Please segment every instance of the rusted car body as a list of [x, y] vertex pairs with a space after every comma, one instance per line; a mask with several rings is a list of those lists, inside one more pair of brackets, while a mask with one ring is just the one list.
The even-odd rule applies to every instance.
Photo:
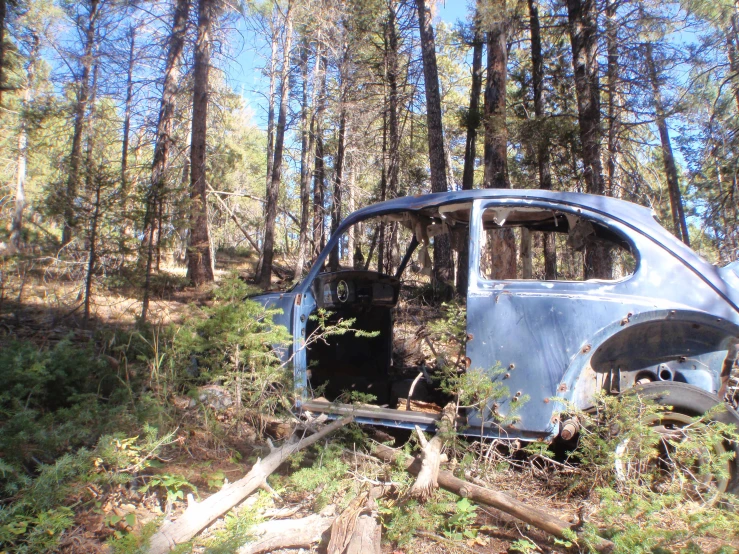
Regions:
[[[558, 415], [566, 401], [586, 410], [591, 405], [596, 391], [623, 392], [642, 382], [678, 383], [681, 391], [695, 391], [702, 399], [723, 396], [736, 357], [739, 332], [739, 264], [719, 268], [712, 266], [658, 224], [650, 209], [617, 199], [593, 195], [533, 190], [477, 190], [404, 197], [366, 207], [348, 216], [328, 242], [305, 278], [289, 292], [264, 294], [254, 299], [283, 311], [275, 320], [292, 331], [293, 345], [282, 353], [292, 364], [298, 408], [333, 415], [352, 412], [359, 421], [389, 426], [433, 428], [437, 415], [381, 407], [392, 353], [393, 308], [397, 304], [402, 277], [414, 252], [426, 248], [434, 232], [458, 232], [469, 243], [466, 358], [469, 371], [489, 371], [494, 365], [504, 369], [490, 375], [507, 386], [508, 396], [495, 404], [495, 412], [504, 418], [519, 398], [525, 398], [515, 420], [501, 426], [473, 409], [466, 413], [466, 433], [494, 437], [553, 440], [563, 431]], [[577, 243], [576, 231], [584, 229], [589, 241], [609, 240], [631, 256], [630, 274], [607, 279], [547, 280], [540, 278], [493, 279], [482, 270], [485, 235], [490, 229], [517, 228], [558, 233]], [[395, 275], [386, 275], [363, 269], [323, 271], [331, 252], [352, 225], [377, 217], [403, 223], [414, 232], [412, 241]], [[380, 332], [373, 339], [340, 339], [338, 345], [322, 344], [306, 349], [303, 342], [311, 332], [311, 316], [319, 307], [337, 312], [343, 317], [356, 317], [365, 330]], [[311, 379], [381, 393], [377, 406], [356, 406], [316, 400], [310, 397]]]

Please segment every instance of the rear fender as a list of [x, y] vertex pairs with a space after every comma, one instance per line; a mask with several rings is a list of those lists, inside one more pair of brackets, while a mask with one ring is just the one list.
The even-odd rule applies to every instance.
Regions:
[[739, 341], [739, 325], [704, 313], [685, 310], [658, 310], [627, 317], [604, 328], [583, 345], [572, 360], [560, 384], [558, 395], [583, 410], [593, 406], [593, 397], [599, 389], [616, 394], [632, 388], [639, 380], [683, 382], [692, 385], [715, 396], [726, 382], [737, 355], [736, 345]]

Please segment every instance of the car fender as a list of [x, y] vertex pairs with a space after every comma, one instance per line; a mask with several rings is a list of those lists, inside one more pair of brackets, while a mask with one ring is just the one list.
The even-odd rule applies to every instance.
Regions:
[[604, 327], [582, 345], [564, 373], [557, 395], [580, 409], [587, 409], [593, 405], [592, 401], [596, 391], [603, 390], [616, 394], [631, 388], [640, 375], [655, 380], [675, 380], [691, 384], [711, 394], [717, 394], [727, 381], [737, 355], [737, 345], [739, 341], [739, 325], [703, 312], [687, 310], [655, 310], [627, 316]]

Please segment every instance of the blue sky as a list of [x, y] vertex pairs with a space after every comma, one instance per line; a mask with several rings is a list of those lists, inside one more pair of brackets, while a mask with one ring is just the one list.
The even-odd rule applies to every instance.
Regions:
[[[255, 44], [250, 34], [244, 30], [243, 21], [237, 26], [244, 37], [244, 45], [241, 52], [231, 64], [226, 68], [226, 76], [233, 89], [244, 98], [249, 109], [254, 112], [255, 124], [262, 126], [267, 104], [263, 95], [268, 88], [268, 81], [260, 74], [260, 68], [265, 65], [265, 61], [255, 48], [259, 48], [264, 51], [266, 44]], [[458, 20], [466, 20], [468, 12], [468, 0], [437, 0], [434, 10], [435, 14], [435, 21], [442, 20], [453, 25]]]

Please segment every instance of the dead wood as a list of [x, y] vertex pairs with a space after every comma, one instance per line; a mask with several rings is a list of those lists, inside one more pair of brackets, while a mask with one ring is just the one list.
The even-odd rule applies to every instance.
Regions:
[[362, 514], [358, 518], [352, 535], [345, 551], [345, 554], [381, 554], [381, 528], [375, 516], [366, 514]]
[[351, 501], [347, 507], [336, 519], [332, 525], [331, 532], [331, 538], [327, 550], [327, 554], [342, 554], [348, 545], [354, 532], [358, 517], [364, 509], [368, 494], [365, 492], [358, 495]]
[[421, 467], [417, 475], [417, 479], [409, 491], [410, 496], [423, 500], [429, 499], [438, 487], [438, 477], [441, 459], [444, 437], [453, 431], [456, 412], [455, 403], [450, 403], [443, 409], [441, 417], [437, 425], [437, 432], [431, 440], [427, 441], [423, 432], [417, 425], [416, 429], [421, 445]]
[[319, 541], [335, 520], [335, 517], [327, 517], [316, 513], [307, 517], [295, 520], [274, 520], [257, 525], [254, 530], [254, 534], [258, 539], [243, 546], [238, 550], [238, 554], [260, 554], [288, 548], [307, 548]]
[[[454, 476], [450, 471], [439, 471], [437, 481], [442, 488], [478, 503], [487, 505], [507, 513], [552, 535], [562, 538], [567, 539], [573, 527], [568, 523], [546, 512], [509, 496], [503, 493], [478, 486]], [[386, 462], [393, 463], [400, 461], [410, 473], [418, 475], [422, 469], [422, 460], [418, 458], [409, 458], [387, 446], [377, 444], [373, 453], [377, 457]], [[610, 552], [613, 548], [613, 542], [603, 539], [592, 546], [600, 552]]]
[[255, 490], [266, 485], [266, 478], [278, 468], [290, 455], [315, 443], [327, 435], [353, 421], [351, 416], [333, 422], [314, 434], [298, 441], [292, 439], [281, 447], [273, 449], [269, 455], [255, 464], [246, 476], [232, 484], [225, 485], [220, 491], [201, 502], [190, 501], [186, 511], [174, 522], [165, 521], [149, 543], [149, 554], [164, 554], [178, 544], [186, 542], [242, 501]]

